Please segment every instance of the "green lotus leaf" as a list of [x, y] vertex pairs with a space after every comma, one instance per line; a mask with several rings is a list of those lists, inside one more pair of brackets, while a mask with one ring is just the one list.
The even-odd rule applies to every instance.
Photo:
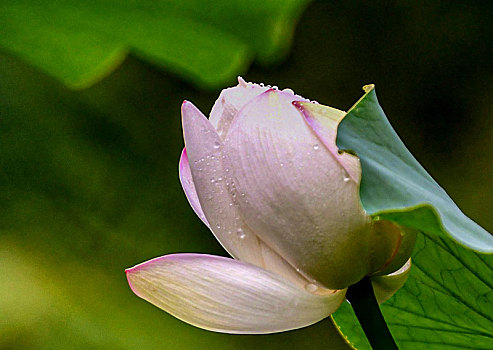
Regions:
[[23, 0], [5, 0], [0, 3], [0, 49], [17, 57], [51, 75], [73, 88], [85, 88], [113, 71], [129, 52], [158, 65], [202, 87], [220, 87], [245, 70], [254, 57], [261, 63], [269, 64], [283, 57], [288, 51], [295, 23], [308, 0], [256, 0], [244, 2], [240, 1], [218, 0], [212, 2], [193, 0], [153, 0], [130, 1], [102, 0], [77, 1], [71, 0], [49, 1]]
[[378, 102], [373, 85], [369, 85], [364, 88], [366, 93], [350, 110], [339, 126], [337, 142], [339, 148], [353, 151], [360, 157], [362, 169], [362, 178], [360, 192], [363, 207], [373, 216], [391, 220], [405, 226], [411, 227], [431, 235], [450, 236], [462, 244], [477, 251], [488, 253], [493, 252], [493, 236], [466, 216], [461, 211], [448, 195], [426, 171], [407, 149], [393, 129]]
[[[382, 312], [397, 343], [402, 350], [423, 348], [442, 349], [489, 349], [492, 343], [493, 313], [493, 255], [487, 255], [467, 249], [450, 238], [420, 233], [412, 259], [413, 263], [410, 276], [405, 285], [389, 300], [381, 306]], [[371, 349], [350, 305], [346, 301], [333, 316], [338, 326], [358, 350]]]
[[[491, 348], [493, 323], [493, 274], [493, 255], [482, 254], [493, 252], [493, 236], [463, 214], [447, 194], [422, 167], [406, 148], [391, 126], [379, 104], [373, 86], [366, 86], [366, 93], [350, 110], [338, 128], [338, 145], [341, 149], [352, 150], [360, 157], [362, 166], [361, 199], [364, 207], [373, 216], [387, 219], [420, 231], [412, 258], [413, 265], [409, 279], [401, 290], [381, 307], [392, 333], [401, 349], [431, 348], [438, 349]], [[341, 330], [358, 349], [371, 349], [369, 344], [349, 304], [344, 303], [333, 317]]]

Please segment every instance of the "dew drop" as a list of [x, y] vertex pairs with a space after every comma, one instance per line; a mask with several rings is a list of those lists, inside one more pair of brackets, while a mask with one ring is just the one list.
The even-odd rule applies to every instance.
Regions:
[[293, 90], [289, 88], [286, 88], [281, 91], [294, 95], [294, 91]]
[[316, 143], [313, 147], [314, 150], [318, 150], [319, 149], [319, 145], [317, 144]]
[[211, 183], [215, 183], [216, 181], [213, 177], [210, 181]]
[[212, 146], [216, 149], [218, 149], [220, 147], [220, 143], [217, 141], [213, 143], [215, 144]]
[[350, 181], [350, 177], [348, 176], [344, 176], [343, 181], [347, 183], [348, 182]]
[[305, 285], [305, 288], [308, 292], [313, 293], [317, 291], [318, 290], [318, 286], [312, 283], [309, 283]]
[[284, 163], [281, 162], [280, 165], [280, 167], [284, 167]]
[[220, 229], [221, 227], [218, 223], [216, 226], [217, 229]]
[[239, 239], [243, 239], [247, 236], [246, 235], [243, 230], [244, 229], [238, 228], [237, 230], [237, 234]]

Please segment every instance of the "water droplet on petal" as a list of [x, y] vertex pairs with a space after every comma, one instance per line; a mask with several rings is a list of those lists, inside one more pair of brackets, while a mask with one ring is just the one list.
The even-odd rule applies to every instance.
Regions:
[[319, 145], [317, 144], [316, 143], [313, 147], [314, 150], [318, 150], [319, 149]]
[[349, 176], [344, 176], [343, 181], [345, 182], [349, 182], [351, 180]]
[[290, 93], [288, 94], [293, 94], [294, 96], [294, 92], [293, 90], [289, 88], [285, 88], [284, 90], [283, 88], [283, 92]]
[[317, 291], [318, 290], [318, 286], [312, 283], [309, 283], [305, 285], [305, 288], [308, 292], [313, 293]]
[[237, 234], [239, 239], [243, 239], [247, 236], [246, 235], [244, 232], [242, 228], [238, 228], [237, 230]]

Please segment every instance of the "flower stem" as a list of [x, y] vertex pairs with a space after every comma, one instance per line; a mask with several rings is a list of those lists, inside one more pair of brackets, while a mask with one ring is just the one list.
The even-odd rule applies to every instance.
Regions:
[[346, 294], [346, 298], [351, 305], [358, 319], [369, 342], [374, 350], [398, 349], [398, 348], [389, 330], [381, 312], [373, 291], [373, 287], [369, 278], [366, 277], [357, 283], [349, 287]]

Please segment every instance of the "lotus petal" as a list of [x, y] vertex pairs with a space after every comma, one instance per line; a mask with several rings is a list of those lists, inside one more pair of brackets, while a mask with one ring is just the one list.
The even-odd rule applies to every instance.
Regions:
[[183, 177], [189, 179], [185, 181], [190, 201], [194, 200], [195, 195], [192, 190], [192, 184], [199, 202], [194, 209], [200, 217], [200, 212], [197, 208], [201, 208], [212, 232], [225, 249], [236, 259], [251, 263], [277, 273], [300, 285], [304, 285], [309, 282], [297, 272], [294, 267], [289, 264], [256, 235], [244, 221], [238, 206], [238, 198], [233, 183], [228, 181], [228, 173], [231, 168], [228, 164], [228, 157], [224, 154], [222, 141], [209, 121], [193, 104], [186, 102], [182, 108], [184, 134], [191, 178], [187, 177], [185, 159], [183, 159]]
[[296, 96], [274, 90], [269, 90], [254, 99], [241, 109], [232, 125], [224, 142], [224, 153], [228, 155], [232, 170], [231, 179], [235, 186], [242, 215], [247, 225], [265, 242], [292, 265], [306, 273], [307, 278], [316, 280], [331, 289], [342, 289], [358, 281], [369, 272], [369, 242], [371, 227], [370, 219], [363, 210], [359, 198], [359, 184], [351, 180], [347, 171], [319, 139], [292, 103]]
[[387, 300], [398, 290], [403, 286], [407, 279], [409, 275], [411, 268], [411, 259], [409, 259], [400, 269], [388, 275], [380, 276], [375, 276], [370, 278], [374, 289], [375, 296], [379, 304], [383, 303]]
[[250, 264], [227, 258], [200, 254], [173, 254], [154, 259], [126, 270], [128, 281], [135, 294], [180, 319], [195, 326], [209, 330], [230, 333], [247, 333], [254, 334], [278, 332], [304, 327], [319, 321], [334, 312], [344, 299], [345, 290], [321, 295], [311, 293], [291, 283], [280, 276]]

